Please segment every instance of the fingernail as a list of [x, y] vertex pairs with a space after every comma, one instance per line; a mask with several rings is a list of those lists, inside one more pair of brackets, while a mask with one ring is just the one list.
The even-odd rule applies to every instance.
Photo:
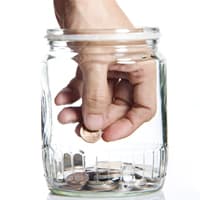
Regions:
[[84, 119], [84, 123], [87, 129], [88, 128], [90, 130], [98, 130], [103, 128], [103, 116], [101, 115], [90, 114], [85, 116], [87, 117]]

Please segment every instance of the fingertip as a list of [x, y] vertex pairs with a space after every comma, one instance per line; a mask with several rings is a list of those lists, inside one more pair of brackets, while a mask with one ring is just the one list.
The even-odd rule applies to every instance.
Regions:
[[122, 138], [115, 137], [117, 136], [112, 133], [109, 132], [111, 131], [107, 132], [109, 131], [103, 133], [105, 134], [102, 135], [102, 139], [106, 142], [107, 142], [107, 143], [116, 141]]
[[64, 108], [62, 111], [60, 111], [57, 117], [58, 121], [62, 124], [66, 124], [68, 120], [68, 115], [65, 115], [64, 109], [65, 110]]
[[131, 135], [134, 131], [132, 127], [128, 123], [126, 119], [121, 119], [119, 120], [108, 127], [104, 130], [104, 134], [102, 136], [103, 140], [107, 142], [115, 141], [126, 138], [127, 137]]
[[67, 88], [62, 89], [57, 95], [55, 98], [55, 100], [54, 100], [56, 105], [63, 105], [69, 103], [70, 103], [71, 100], [73, 96], [72, 89], [67, 87]]
[[105, 135], [104, 133], [102, 136], [103, 141], [107, 142], [108, 143], [113, 141], [111, 138], [107, 137], [106, 133]]
[[58, 120], [61, 124], [74, 123], [81, 121], [81, 114], [80, 107], [67, 107], [69, 108], [65, 108], [58, 114], [57, 118]]

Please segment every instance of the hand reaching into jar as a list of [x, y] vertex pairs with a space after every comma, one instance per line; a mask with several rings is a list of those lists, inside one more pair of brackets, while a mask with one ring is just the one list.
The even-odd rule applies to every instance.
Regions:
[[[62, 110], [58, 117], [59, 121], [65, 124], [75, 122], [80, 122], [75, 131], [79, 134], [82, 123], [89, 130], [94, 131], [99, 130], [103, 130], [102, 138], [106, 141], [114, 141], [128, 136], [134, 132], [141, 125], [152, 118], [156, 111], [156, 66], [154, 61], [150, 57], [150, 51], [143, 42], [141, 52], [145, 55], [146, 59], [126, 64], [122, 62], [116, 62], [116, 58], [113, 54], [105, 53], [110, 49], [97, 45], [92, 49], [93, 53], [91, 55], [89, 46], [93, 44], [78, 43], [78, 47], [74, 44], [72, 48], [80, 54], [74, 58], [78, 65], [76, 76], [70, 82], [55, 98], [55, 104], [60, 105], [70, 104], [82, 98], [82, 107], [67, 107]], [[90, 0], [54, 0], [56, 16], [61, 28], [65, 28], [78, 31], [80, 30], [107, 29], [133, 29], [134, 27], [126, 16], [114, 0], [100, 0], [96, 1]], [[134, 55], [132, 59], [134, 60]]]

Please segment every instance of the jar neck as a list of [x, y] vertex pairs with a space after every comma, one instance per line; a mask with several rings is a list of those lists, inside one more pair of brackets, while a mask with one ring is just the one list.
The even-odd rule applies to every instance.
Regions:
[[68, 52], [69, 53], [75, 54], [77, 56], [81, 55], [81, 57], [85, 55], [92, 55], [100, 57], [103, 59], [104, 56], [110, 55], [114, 57], [119, 63], [125, 63], [125, 64], [129, 63], [146, 59], [149, 59], [156, 55], [158, 41], [156, 40], [148, 40], [144, 41], [120, 41], [112, 42], [114, 41], [108, 42], [109, 41], [91, 42], [90, 41], [84, 42], [76, 42], [54, 41], [49, 41], [50, 51], [52, 53], [54, 53], [62, 55]]
[[79, 48], [88, 46], [89, 47], [99, 47], [101, 46], [102, 48], [111, 47], [131, 47], [136, 49], [145, 46], [155, 51], [157, 49], [158, 41], [159, 40], [155, 40], [131, 41], [105, 41], [89, 42], [91, 41], [75, 42], [59, 41], [49, 40], [49, 43], [50, 49], [54, 50], [65, 49], [63, 48], [74, 47], [79, 47]]
[[82, 53], [87, 54], [85, 53], [95, 54], [122, 53], [133, 53], [133, 54], [146, 51], [150, 51], [153, 53], [155, 53], [157, 49], [157, 42], [160, 36], [159, 28], [151, 28], [147, 27], [145, 28], [123, 29], [106, 29], [98, 30], [92, 29], [82, 30], [60, 29], [51, 29], [47, 31], [47, 36], [46, 36], [49, 41], [51, 51], [60, 50], [66, 50], [78, 53]]

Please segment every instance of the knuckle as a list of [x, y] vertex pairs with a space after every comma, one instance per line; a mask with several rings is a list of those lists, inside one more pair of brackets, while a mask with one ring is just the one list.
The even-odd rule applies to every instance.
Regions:
[[86, 102], [86, 106], [87, 106], [89, 110], [97, 110], [101, 111], [102, 109], [107, 108], [105, 107], [109, 104], [108, 103], [106, 99], [108, 99], [104, 96], [99, 96], [93, 95], [95, 96], [91, 96], [87, 97]]

